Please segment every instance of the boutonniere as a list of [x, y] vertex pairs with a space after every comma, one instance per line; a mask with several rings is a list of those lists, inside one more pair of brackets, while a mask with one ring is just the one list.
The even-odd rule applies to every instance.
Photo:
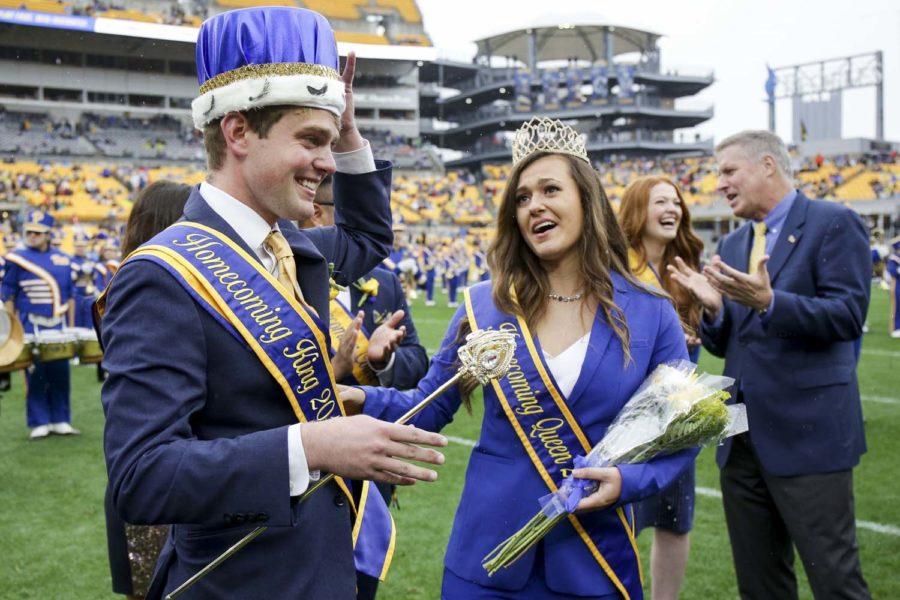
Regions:
[[338, 296], [341, 291], [345, 291], [347, 288], [339, 285], [335, 281], [333, 277], [334, 269], [334, 263], [328, 263], [329, 279], [329, 296], [330, 300], [334, 300]]
[[373, 278], [365, 279], [360, 277], [354, 284], [355, 287], [362, 292], [362, 296], [358, 304], [360, 308], [365, 302], [370, 301], [376, 297], [377, 297], [379, 285], [377, 279]]

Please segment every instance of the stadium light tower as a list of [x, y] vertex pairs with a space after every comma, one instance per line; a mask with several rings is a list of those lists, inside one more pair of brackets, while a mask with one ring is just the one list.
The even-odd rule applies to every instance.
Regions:
[[884, 99], [883, 76], [883, 51], [874, 52], [774, 68], [770, 68], [766, 83], [767, 101], [769, 109], [769, 129], [774, 132], [775, 128], [775, 99], [790, 98], [794, 99], [796, 109], [802, 97], [814, 95], [838, 94], [847, 89], [869, 87], [875, 87], [876, 91], [875, 105], [876, 131], [876, 140], [884, 141]]

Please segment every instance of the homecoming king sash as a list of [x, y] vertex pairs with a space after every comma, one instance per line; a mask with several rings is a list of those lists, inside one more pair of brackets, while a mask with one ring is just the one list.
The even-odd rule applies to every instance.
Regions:
[[[379, 382], [376, 375], [368, 364], [367, 355], [369, 341], [367, 332], [361, 327], [357, 336], [357, 340], [354, 348], [352, 364], [352, 379], [359, 385], [379, 386]], [[352, 322], [355, 316], [336, 296], [330, 303], [330, 329], [332, 340], [339, 341]]]
[[[464, 291], [466, 311], [472, 329], [494, 329], [511, 332], [518, 338], [514, 357], [506, 376], [491, 381], [496, 396], [532, 463], [551, 493], [557, 492], [559, 484], [573, 471], [575, 457], [589, 453], [592, 446], [559, 390], [534, 342], [534, 338], [523, 319], [498, 311], [493, 302], [490, 285], [476, 285]], [[642, 575], [633, 528], [622, 508], [616, 508], [616, 514], [628, 540], [624, 545], [620, 536], [603, 536], [604, 532], [589, 533], [575, 514], [568, 514], [569, 522], [590, 553], [624, 598], [641, 597]]]
[[[147, 260], [163, 267], [179, 282], [189, 295], [235, 337], [249, 346], [281, 388], [300, 422], [319, 421], [344, 414], [335, 385], [325, 327], [310, 308], [297, 300], [292, 292], [285, 289], [258, 261], [225, 235], [202, 224], [191, 222], [177, 222], [130, 255], [129, 260]], [[394, 524], [383, 498], [368, 482], [362, 482], [358, 507], [345, 480], [335, 476], [335, 481], [346, 496], [355, 515], [353, 534], [354, 556], [358, 570], [383, 580], [391, 563], [395, 538]]]

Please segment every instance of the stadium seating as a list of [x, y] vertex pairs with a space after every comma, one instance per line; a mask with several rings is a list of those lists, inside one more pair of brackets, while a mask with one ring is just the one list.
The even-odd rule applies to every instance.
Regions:
[[395, 8], [403, 20], [410, 23], [421, 23], [422, 19], [421, 14], [416, 4], [415, 0], [376, 0], [376, 4], [382, 7]]
[[310, 9], [320, 13], [326, 17], [335, 19], [348, 20], [359, 20], [363, 17], [358, 8], [358, 6], [364, 2], [357, 0], [304, 0], [303, 5]]
[[0, 0], [0, 8], [6, 8], [19, 9], [24, 7], [25, 10], [58, 14], [65, 14], [68, 4], [59, 0]]
[[387, 38], [382, 35], [371, 33], [340, 31], [335, 31], [335, 36], [338, 42], [384, 45], [391, 43]]

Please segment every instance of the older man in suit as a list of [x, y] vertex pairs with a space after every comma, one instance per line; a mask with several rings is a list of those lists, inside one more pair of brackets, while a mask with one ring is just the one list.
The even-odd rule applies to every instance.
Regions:
[[726, 516], [741, 598], [797, 598], [793, 546], [797, 547], [815, 598], [869, 598], [869, 593], [861, 571], [855, 527], [852, 472], [866, 448], [853, 345], [862, 333], [869, 301], [871, 270], [865, 225], [857, 214], [838, 204], [807, 199], [792, 187], [790, 159], [780, 138], [766, 131], [745, 131], [725, 139], [716, 147], [720, 190], [735, 214], [749, 221], [721, 241], [717, 254], [701, 275], [680, 264], [671, 268], [673, 278], [693, 291], [706, 308], [700, 332], [705, 349], [725, 359], [725, 374], [736, 379], [736, 399], [746, 404], [750, 431], [724, 443], [717, 453]]
[[[105, 444], [112, 502], [125, 521], [141, 524], [174, 523], [148, 595], [151, 599], [174, 589], [260, 524], [269, 528], [191, 589], [191, 598], [355, 598], [356, 581], [351, 529], [350, 495], [339, 479], [307, 497], [303, 495], [320, 470], [351, 478], [402, 484], [437, 478], [434, 471], [405, 462], [408, 458], [438, 465], [443, 456], [413, 444], [443, 445], [447, 441], [413, 428], [379, 422], [363, 416], [326, 418], [339, 413], [327, 358], [327, 328], [318, 317], [329, 313], [328, 263], [352, 279], [366, 272], [386, 256], [391, 242], [389, 200], [391, 164], [375, 162], [353, 119], [352, 82], [356, 59], [351, 55], [340, 77], [333, 32], [324, 17], [305, 9], [265, 7], [225, 12], [203, 24], [196, 47], [202, 94], [194, 103], [194, 124], [203, 129], [209, 164], [209, 179], [193, 191], [185, 207], [184, 221], [158, 235], [121, 267], [107, 293], [101, 331], [109, 375], [102, 398], [107, 418]], [[307, 232], [280, 229], [278, 221], [308, 218], [317, 184], [336, 169], [337, 227]]]

